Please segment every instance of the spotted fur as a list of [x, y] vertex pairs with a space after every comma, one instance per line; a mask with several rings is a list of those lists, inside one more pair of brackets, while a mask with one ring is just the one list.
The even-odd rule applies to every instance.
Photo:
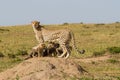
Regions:
[[[37, 39], [39, 43], [50, 42], [58, 42], [59, 43], [61, 48], [62, 48], [63, 52], [60, 56], [57, 57], [63, 57], [65, 55], [67, 56], [64, 58], [68, 58], [70, 54], [70, 52], [69, 47], [68, 49], [71, 40], [72, 38], [72, 42], [73, 46], [77, 51], [77, 52], [81, 53], [81, 51], [78, 50], [75, 44], [74, 33], [73, 35], [72, 31], [68, 30], [69, 29], [55, 30], [53, 31], [45, 29], [44, 27], [39, 24], [41, 23], [37, 21], [33, 21], [32, 24], [33, 29], [35, 33], [36, 39]], [[82, 51], [83, 54], [85, 52], [83, 51]]]

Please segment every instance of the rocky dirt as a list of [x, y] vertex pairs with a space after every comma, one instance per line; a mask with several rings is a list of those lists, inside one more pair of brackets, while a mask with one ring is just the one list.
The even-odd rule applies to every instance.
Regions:
[[71, 59], [55, 58], [50, 58], [46, 57], [42, 58], [32, 58], [24, 61], [18, 65], [12, 68], [0, 73], [0, 80], [71, 80], [71, 78], [76, 78], [76, 79], [81, 77], [81, 75], [88, 74], [90, 74], [76, 62], [80, 61], [87, 62], [91, 62], [93, 60], [95, 61], [100, 60], [104, 60], [110, 58], [107, 56], [104, 57], [98, 58], [79, 59]]

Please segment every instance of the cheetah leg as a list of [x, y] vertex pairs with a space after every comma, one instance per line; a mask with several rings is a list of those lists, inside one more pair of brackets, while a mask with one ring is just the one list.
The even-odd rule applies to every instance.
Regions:
[[38, 57], [41, 57], [39, 50], [38, 51]]
[[34, 49], [32, 50], [33, 52], [32, 56], [34, 59], [35, 55], [34, 57], [35, 53], [35, 50]]
[[67, 54], [65, 58], [66, 59], [69, 57], [71, 52], [69, 48], [69, 45], [67, 45]]
[[65, 58], [66, 59], [70, 56], [70, 52], [68, 51], [67, 50], [67, 54]]
[[57, 57], [61, 57], [60, 58], [64, 56], [68, 51], [67, 52], [67, 47], [65, 45], [61, 45], [62, 50], [63, 48], [63, 53], [59, 56]]
[[67, 52], [67, 54], [65, 58], [66, 60], [69, 56], [71, 54]]

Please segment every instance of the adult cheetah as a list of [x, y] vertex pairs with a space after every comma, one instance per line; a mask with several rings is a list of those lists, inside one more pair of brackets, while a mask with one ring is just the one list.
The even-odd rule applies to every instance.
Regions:
[[63, 57], [65, 55], [67, 56], [64, 58], [68, 58], [70, 54], [69, 45], [71, 40], [72, 42], [72, 44], [75, 50], [78, 52], [83, 54], [85, 51], [86, 50], [79, 51], [75, 44], [75, 40], [73, 32], [67, 29], [57, 30], [53, 30], [55, 31], [45, 29], [43, 26], [41, 26], [39, 21], [32, 21], [32, 26], [35, 33], [36, 38], [40, 44], [46, 42], [58, 42], [59, 43], [61, 48], [62, 48], [63, 52], [60, 56], [57, 57]]

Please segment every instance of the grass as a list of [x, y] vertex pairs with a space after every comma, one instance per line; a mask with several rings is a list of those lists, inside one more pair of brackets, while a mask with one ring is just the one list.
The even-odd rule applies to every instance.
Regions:
[[108, 61], [97, 62], [93, 64], [94, 63], [86, 63], [88, 64], [80, 62], [79, 64], [83, 66], [81, 67], [85, 67], [83, 68], [88, 71], [92, 76], [93, 74], [93, 77], [92, 77], [89, 75], [81, 76], [83, 77], [79, 80], [83, 80], [81, 79], [86, 80], [118, 80], [118, 79], [120, 75], [120, 67], [118, 66], [120, 66], [119, 62], [112, 63], [107, 60]]
[[113, 54], [119, 54], [120, 52], [120, 47], [109, 47], [111, 48], [107, 48], [110, 53]]
[[18, 58], [8, 58], [10, 59], [4, 58], [0, 58], [0, 72], [1, 72], [16, 65], [22, 61], [22, 59], [21, 59], [17, 57]]
[[1, 51], [0, 53], [0, 57], [4, 57], [4, 55]]
[[[83, 58], [90, 57], [94, 55], [95, 56], [103, 55], [103, 51], [109, 48], [109, 52], [112, 53], [110, 48], [116, 47], [119, 48], [120, 46], [120, 36], [119, 38], [120, 32], [120, 23], [104, 24], [90, 24], [78, 23], [74, 24], [64, 23], [65, 24], [57, 25], [45, 25], [44, 24], [45, 28], [52, 30], [68, 28], [68, 29], [72, 30], [75, 35], [76, 44], [80, 50], [85, 49], [87, 53], [83, 54], [78, 54], [73, 50], [70, 57]], [[0, 27], [0, 53], [4, 55], [5, 56], [4, 58], [0, 58], [0, 72], [9, 68], [10, 68], [19, 63], [23, 60], [20, 59], [19, 61], [18, 56], [20, 56], [29, 53], [32, 47], [38, 44], [36, 39], [32, 28], [31, 25], [22, 25], [20, 26], [16, 26]], [[118, 75], [120, 75], [118, 71], [120, 71], [119, 65], [117, 63], [113, 65], [114, 62], [117, 62], [113, 60], [109, 60], [109, 61], [98, 63], [98, 65], [95, 61], [95, 64], [91, 63], [92, 64], [86, 64], [82, 63], [83, 66], [87, 66], [88, 71], [92, 72], [92, 74], [94, 74], [97, 76], [106, 76], [105, 74], [109, 75], [110, 76], [117, 76], [119, 79]], [[13, 58], [7, 58], [8, 54], [10, 55], [14, 55], [17, 57]], [[83, 80], [87, 80], [87, 78], [83, 78]], [[120, 57], [120, 55], [116, 56], [114, 57]], [[110, 73], [114, 73], [114, 75], [112, 74], [108, 74]], [[116, 49], [119, 51], [120, 49]], [[116, 50], [115, 48], [114, 50]], [[74, 78], [72, 79], [74, 80]]]
[[16, 54], [18, 56], [23, 56], [28, 55], [28, 53], [26, 49], [24, 48], [22, 49], [18, 49], [18, 50]]
[[101, 51], [97, 52], [93, 52], [93, 56], [95, 57], [99, 56], [103, 56], [105, 53], [105, 51]]
[[116, 64], [114, 63], [116, 63], [120, 64], [120, 61], [116, 59], [110, 59], [106, 60], [110, 63]]

